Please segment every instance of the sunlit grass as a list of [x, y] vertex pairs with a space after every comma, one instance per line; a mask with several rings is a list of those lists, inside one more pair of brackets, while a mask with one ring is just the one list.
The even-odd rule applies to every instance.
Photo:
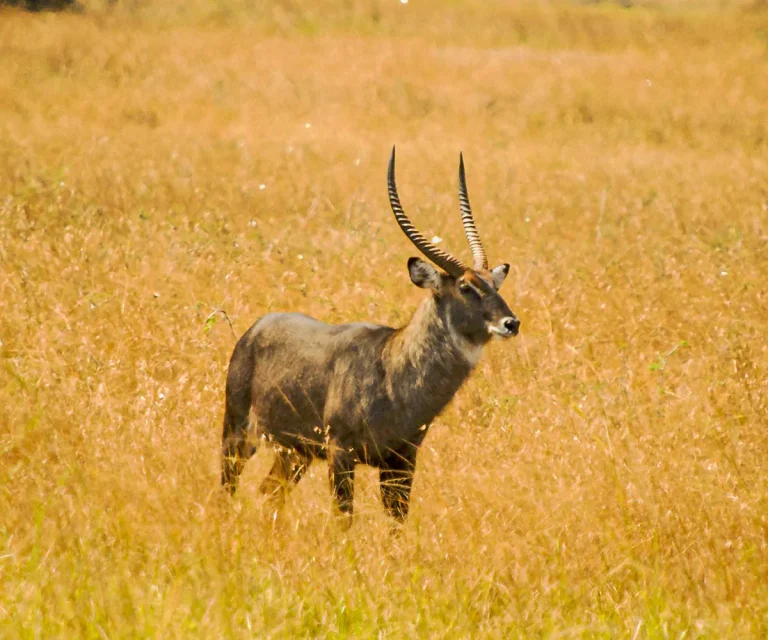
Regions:
[[[224, 2], [89, 4], [81, 15], [0, 11], [0, 633], [4, 637], [532, 637], [764, 637], [768, 632], [768, 475], [768, 340], [768, 18], [740, 5], [652, 3], [626, 10], [611, 4], [412, 2], [298, 3]], [[456, 192], [458, 153], [463, 149], [477, 222], [492, 261], [513, 264], [504, 295], [523, 323], [516, 341], [490, 345], [474, 375], [430, 433], [420, 456], [409, 523], [397, 537], [382, 511], [374, 471], [360, 472], [355, 526], [344, 532], [333, 523], [325, 464], [314, 465], [274, 522], [256, 489], [271, 461], [266, 450], [247, 466], [240, 496], [230, 501], [219, 490], [219, 443], [227, 362], [237, 336], [267, 310], [303, 311], [323, 320], [405, 323], [423, 294], [410, 284], [404, 264], [414, 251], [391, 218], [384, 185], [387, 155], [397, 142], [400, 197], [415, 223], [466, 259]]]

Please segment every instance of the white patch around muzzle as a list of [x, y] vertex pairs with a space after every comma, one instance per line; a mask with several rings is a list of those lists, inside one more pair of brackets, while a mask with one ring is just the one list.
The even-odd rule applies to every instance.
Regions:
[[514, 317], [504, 317], [496, 323], [488, 325], [488, 331], [492, 336], [497, 335], [504, 338], [507, 338], [518, 335], [520, 323], [518, 319]]

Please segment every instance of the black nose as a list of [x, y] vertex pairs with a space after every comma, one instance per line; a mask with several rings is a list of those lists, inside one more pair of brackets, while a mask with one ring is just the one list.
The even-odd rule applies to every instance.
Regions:
[[519, 330], [520, 325], [520, 321], [515, 317], [507, 317], [503, 322], [504, 327], [513, 334], [517, 334]]

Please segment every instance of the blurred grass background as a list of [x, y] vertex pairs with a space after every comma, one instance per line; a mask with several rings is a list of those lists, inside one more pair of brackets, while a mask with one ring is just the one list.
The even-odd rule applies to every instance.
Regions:
[[[760, 3], [655, 1], [627, 7], [612, 3], [347, 0], [343, 2], [170, 0], [163, 2], [82, 3], [80, 12], [36, 13], [0, 8], [0, 635], [4, 637], [519, 637], [742, 638], [768, 635], [768, 429], [768, 290], [768, 14]], [[271, 460], [266, 450], [248, 465], [239, 497], [225, 500], [217, 485], [226, 365], [237, 335], [268, 310], [302, 311], [325, 321], [369, 320], [402, 325], [424, 294], [410, 284], [404, 264], [414, 250], [391, 219], [384, 186], [387, 156], [397, 142], [400, 190], [406, 210], [425, 233], [466, 259], [456, 193], [457, 153], [464, 151], [473, 206], [491, 261], [513, 264], [503, 293], [523, 324], [516, 341], [490, 345], [476, 372], [426, 439], [414, 487], [412, 518], [395, 538], [379, 504], [375, 471], [360, 472], [355, 526], [343, 533], [331, 519], [325, 464], [314, 465], [276, 523], [266, 518], [256, 489]]]

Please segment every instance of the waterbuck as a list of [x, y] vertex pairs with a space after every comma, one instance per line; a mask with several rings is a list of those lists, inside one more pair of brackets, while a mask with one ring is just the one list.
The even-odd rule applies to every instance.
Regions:
[[506, 338], [517, 335], [520, 323], [498, 292], [510, 268], [507, 263], [490, 270], [474, 221], [467, 193], [462, 155], [459, 167], [459, 197], [462, 220], [473, 258], [472, 269], [428, 241], [412, 224], [400, 204], [395, 181], [395, 151], [393, 147], [388, 169], [389, 202], [400, 228], [422, 254], [443, 271], [418, 258], [409, 258], [408, 269], [413, 284], [430, 291], [404, 328], [365, 323], [329, 325], [298, 313], [272, 313], [261, 318], [239, 339], [231, 358], [227, 380], [222, 452], [222, 485], [233, 494], [245, 463], [255, 452], [260, 438], [276, 444], [276, 460], [259, 490], [282, 502], [290, 486], [298, 482], [314, 458], [328, 459], [331, 490], [340, 513], [352, 516], [355, 465], [361, 462], [379, 468], [381, 497], [386, 511], [398, 521], [406, 520], [417, 453], [433, 419], [443, 410], [476, 365], [484, 345], [493, 337]]

